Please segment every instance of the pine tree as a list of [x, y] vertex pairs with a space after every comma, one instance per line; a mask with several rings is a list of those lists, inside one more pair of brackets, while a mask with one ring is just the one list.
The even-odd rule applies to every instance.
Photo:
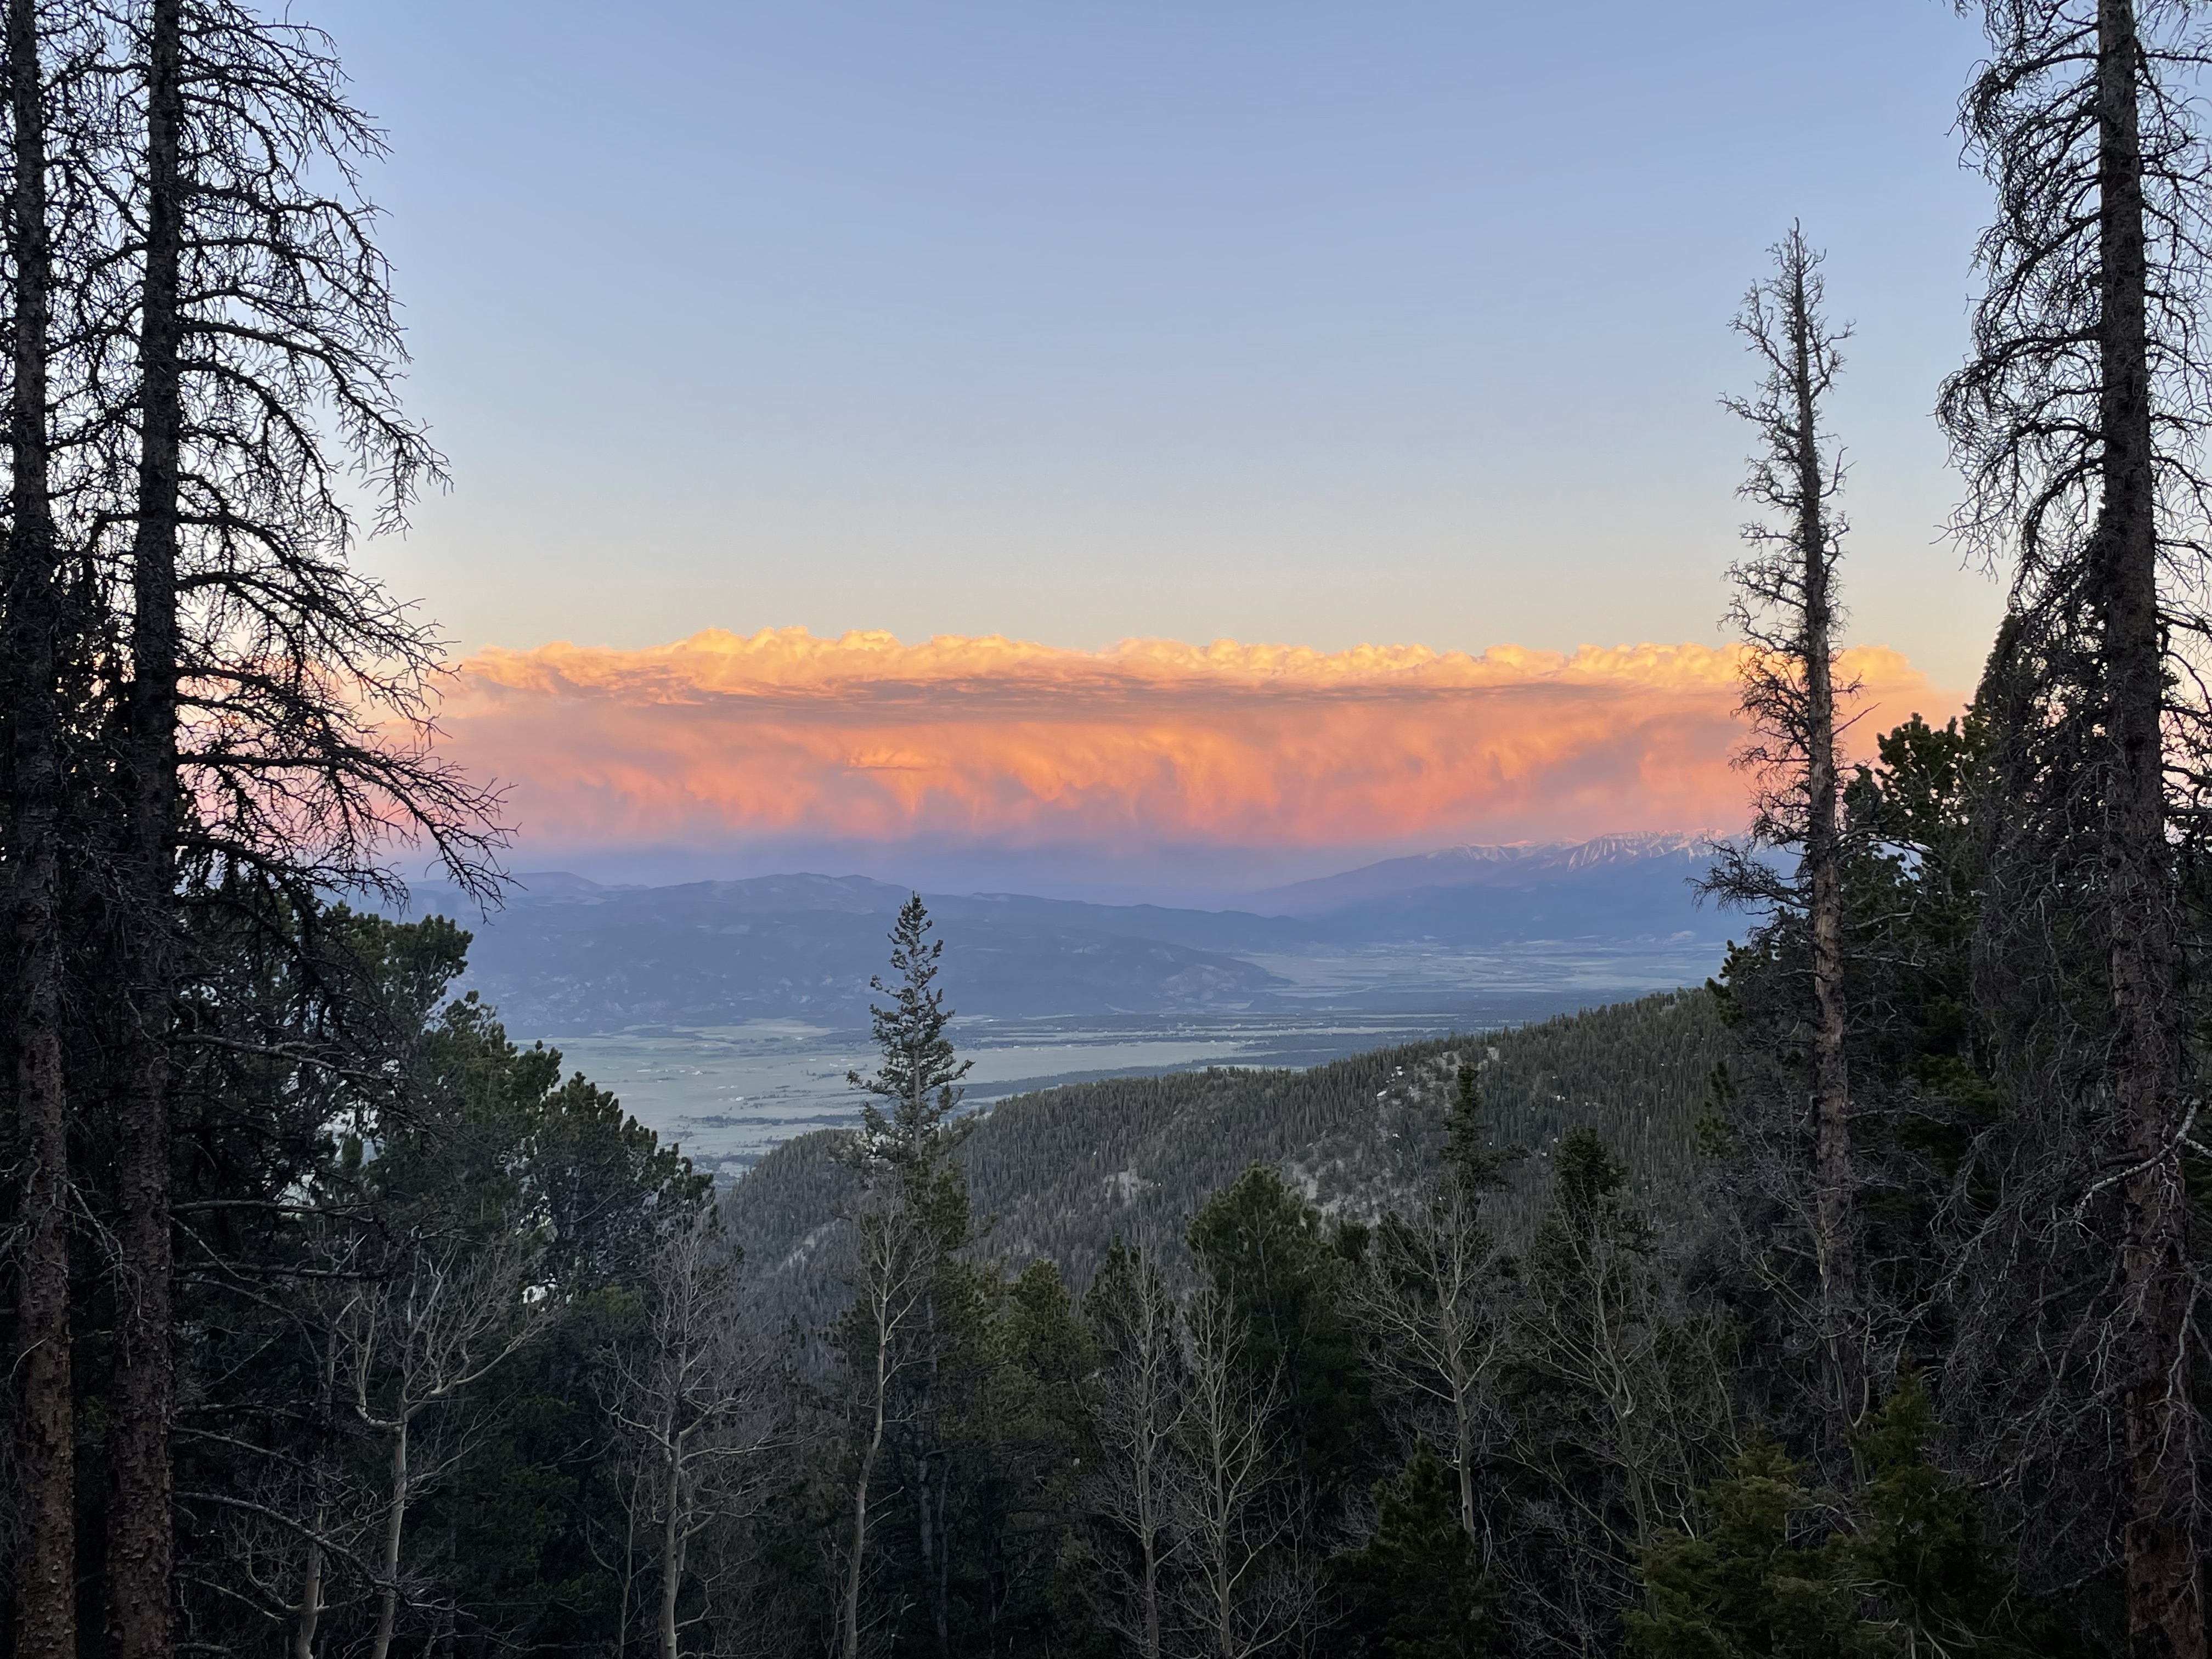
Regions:
[[1349, 1266], [1317, 1211], [1267, 1166], [1255, 1166], [1202, 1206], [1189, 1224], [1188, 1242], [1231, 1318], [1244, 1332], [1237, 1354], [1255, 1388], [1272, 1379], [1282, 1394], [1283, 1431], [1290, 1438], [1308, 1503], [1333, 1508], [1370, 1472], [1371, 1388], [1357, 1332], [1340, 1303]]
[[890, 937], [895, 983], [887, 985], [880, 975], [871, 977], [870, 990], [890, 999], [889, 1006], [872, 1005], [872, 1036], [882, 1057], [873, 1075], [848, 1073], [848, 1084], [868, 1093], [857, 1155], [907, 1177], [928, 1180], [963, 1131], [953, 1120], [963, 1080], [974, 1062], [958, 1059], [947, 1032], [954, 1013], [944, 1006], [945, 993], [935, 983], [944, 946], [942, 939], [932, 939], [933, 923], [918, 893], [902, 907]]
[[1837, 1546], [1856, 1585], [1872, 1594], [1887, 1616], [1881, 1645], [1907, 1657], [1926, 1653], [2006, 1656], [2039, 1652], [2045, 1634], [2027, 1613], [2002, 1550], [1985, 1535], [1974, 1492], [1929, 1460], [1927, 1443], [1937, 1427], [1931, 1398], [1917, 1369], [1907, 1366], [1885, 1402], [1862, 1427], [1856, 1447], [1866, 1474], [1855, 1500], [1856, 1526]]

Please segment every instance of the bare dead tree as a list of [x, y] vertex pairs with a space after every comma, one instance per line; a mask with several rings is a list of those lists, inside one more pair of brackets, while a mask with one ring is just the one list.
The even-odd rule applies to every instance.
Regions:
[[744, 1476], [758, 1468], [776, 1437], [769, 1407], [773, 1362], [747, 1324], [735, 1249], [720, 1233], [712, 1200], [696, 1216], [676, 1220], [652, 1262], [648, 1325], [641, 1342], [617, 1342], [607, 1353], [602, 1388], [610, 1417], [636, 1457], [640, 1516], [659, 1531], [656, 1649], [660, 1659], [678, 1659], [684, 1622], [679, 1614], [695, 1542], [708, 1528], [726, 1522], [750, 1507]]
[[[162, 1659], [170, 1650], [174, 1552], [170, 1445], [173, 1389], [170, 1085], [173, 973], [170, 914], [177, 885], [178, 471], [183, 422], [179, 303], [183, 224], [181, 0], [155, 0], [149, 15], [144, 61], [146, 230], [139, 330], [139, 458], [133, 555], [130, 689], [120, 747], [125, 845], [118, 866], [125, 898], [128, 1013], [121, 1023], [126, 1049], [116, 1120], [125, 1282], [120, 1319], [121, 1407], [108, 1592], [122, 1659]], [[319, 1586], [310, 1587], [301, 1621], [311, 1642]]]
[[489, 892], [490, 802], [428, 749], [437, 642], [347, 562], [356, 532], [353, 476], [369, 480], [374, 529], [398, 526], [419, 480], [439, 476], [440, 459], [397, 404], [396, 377], [405, 358], [357, 164], [382, 152], [381, 135], [345, 100], [336, 58], [320, 33], [223, 0], [111, 0], [106, 15], [138, 133], [113, 166], [108, 201], [115, 267], [129, 274], [114, 296], [113, 347], [130, 359], [131, 483], [111, 509], [129, 596], [117, 754], [121, 821], [113, 896], [125, 1015], [117, 1108], [126, 1287], [118, 1514], [109, 1593], [125, 1659], [152, 1659], [167, 1651], [171, 1553], [167, 1444], [171, 1395], [168, 1091], [179, 973], [179, 883], [189, 869], [241, 871], [284, 896], [291, 915], [313, 889], [391, 883], [381, 860], [391, 841], [425, 837], [466, 889]]
[[1091, 1510], [1133, 1554], [1133, 1565], [1124, 1571], [1117, 1557], [1111, 1563], [1119, 1582], [1105, 1601], [1103, 1620], [1145, 1659], [1162, 1659], [1168, 1572], [1180, 1545], [1173, 1504], [1175, 1457], [1182, 1436], [1186, 1410], [1181, 1327], [1175, 1295], [1153, 1264], [1139, 1250], [1116, 1244], [1085, 1298], [1085, 1313], [1103, 1349], [1104, 1362], [1085, 1394], [1085, 1406], [1103, 1453], [1085, 1487]]
[[4, 13], [9, 183], [5, 203], [8, 491], [0, 574], [0, 722], [4, 722], [5, 811], [0, 813], [0, 872], [5, 878], [7, 1090], [12, 1109], [13, 1467], [21, 1486], [14, 1575], [19, 1645], [65, 1657], [75, 1650], [75, 1426], [69, 1278], [72, 1215], [80, 1200], [70, 1158], [74, 1090], [63, 1028], [72, 950], [63, 921], [73, 835], [86, 817], [80, 796], [100, 696], [89, 688], [85, 536], [81, 496], [97, 452], [87, 447], [86, 275], [94, 242], [88, 205], [106, 135], [97, 33], [82, 7], [11, 0]]
[[75, 1450], [69, 1274], [70, 1196], [69, 1115], [62, 1033], [61, 841], [65, 738], [55, 686], [61, 676], [64, 571], [52, 514], [48, 421], [52, 258], [49, 230], [46, 97], [39, 8], [30, 0], [9, 0], [5, 21], [13, 145], [9, 223], [13, 331], [9, 418], [10, 477], [7, 659], [10, 673], [10, 1024], [14, 1042], [14, 1096], [22, 1174], [19, 1179], [16, 1319], [17, 1467], [27, 1489], [15, 1582], [19, 1643], [68, 1659], [75, 1652]]
[[[1826, 320], [1821, 259], [1795, 226], [1773, 252], [1775, 273], [1752, 288], [1734, 325], [1765, 373], [1758, 392], [1726, 405], [1755, 428], [1760, 442], [1741, 492], [1761, 514], [1742, 531], [1750, 552], [1729, 570], [1735, 593], [1729, 617], [1745, 642], [1740, 710], [1752, 727], [1735, 759], [1753, 780], [1754, 818], [1747, 844], [1726, 849], [1707, 886], [1725, 901], [1767, 908], [1804, 933], [1810, 989], [1810, 1085], [1803, 1115], [1810, 1118], [1814, 1345], [1823, 1357], [1830, 1441], [1839, 1445], [1869, 1405], [1869, 1365], [1850, 1131], [1844, 917], [1839, 708], [1856, 688], [1838, 679], [1836, 572], [1845, 525], [1835, 504], [1843, 485], [1842, 454], [1825, 427], [1825, 407], [1842, 363], [1838, 347], [1847, 334]], [[1784, 875], [1763, 860], [1771, 850], [1796, 855], [1796, 869]]]
[[[1970, 360], [1945, 386], [1941, 411], [1969, 483], [1957, 526], [1967, 546], [2014, 570], [2008, 624], [1990, 673], [2004, 801], [1985, 904], [1980, 984], [2016, 1121], [1981, 1151], [1972, 1182], [2009, 1176], [1998, 1202], [1960, 1212], [1971, 1241], [1955, 1279], [1966, 1330], [1947, 1398], [2002, 1402], [1983, 1423], [1984, 1455], [2069, 1489], [2110, 1478], [2132, 1643], [2137, 1654], [2203, 1659], [2205, 1437], [2195, 1392], [2203, 1358], [2203, 1218], [2192, 1214], [2187, 1178], [2197, 1084], [2179, 873], [2203, 841], [2207, 730], [2202, 674], [2207, 500], [2200, 460], [2211, 368], [2202, 344], [2208, 158], [2193, 95], [2209, 52], [2187, 0], [1992, 0], [1984, 8], [1993, 53], [1962, 106], [1970, 150], [1997, 190], [1997, 215], [1978, 248], [1984, 277]], [[2014, 1365], [2023, 1341], [2034, 1344], [2039, 1382]]]

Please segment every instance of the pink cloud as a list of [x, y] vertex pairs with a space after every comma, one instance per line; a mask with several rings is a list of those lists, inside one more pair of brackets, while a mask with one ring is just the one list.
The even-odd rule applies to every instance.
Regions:
[[[468, 661], [443, 720], [456, 757], [514, 786], [513, 807], [528, 839], [571, 845], [705, 845], [794, 836], [886, 843], [924, 836], [1034, 846], [1129, 841], [1296, 848], [1582, 836], [1611, 830], [1731, 826], [1743, 818], [1743, 780], [1728, 764], [1737, 730], [1734, 651], [1691, 645], [1583, 647], [1570, 656], [1499, 647], [1478, 656], [1401, 645], [1326, 653], [1290, 647], [1136, 640], [1094, 653], [993, 638], [940, 637], [910, 647], [882, 632], [817, 640], [799, 629], [739, 636], [718, 630], [649, 650], [618, 651], [556, 643], [529, 651], [489, 650]], [[1920, 708], [1933, 715], [1955, 706], [1894, 651], [1855, 650], [1844, 665], [1865, 684], [1868, 735]]]

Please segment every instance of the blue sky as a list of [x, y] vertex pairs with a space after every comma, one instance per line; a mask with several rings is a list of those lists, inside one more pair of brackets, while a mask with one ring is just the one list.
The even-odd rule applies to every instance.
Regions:
[[1828, 250], [1835, 309], [1858, 326], [1836, 416], [1854, 460], [1849, 580], [1857, 639], [1897, 646], [1946, 684], [1970, 680], [1995, 620], [1998, 590], [1936, 538], [1954, 489], [1929, 413], [1938, 378], [1960, 357], [1984, 185], [1960, 168], [1953, 112], [1978, 40], [1941, 0], [1681, 0], [1679, 4], [1277, 3], [741, 3], [327, 0], [298, 13], [328, 27], [396, 154], [374, 176], [417, 358], [410, 401], [452, 456], [457, 486], [368, 562], [470, 648], [553, 638], [632, 648], [710, 627], [1009, 635], [1089, 649], [1130, 635], [1462, 648], [1717, 639], [1745, 438], [1715, 401], [1748, 374], [1725, 321], [1793, 216]]

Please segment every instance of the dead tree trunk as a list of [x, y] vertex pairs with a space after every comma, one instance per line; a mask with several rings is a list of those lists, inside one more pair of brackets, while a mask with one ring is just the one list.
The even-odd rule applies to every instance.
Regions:
[[886, 1430], [887, 1397], [895, 1364], [892, 1357], [895, 1328], [879, 1317], [872, 1332], [872, 1370], [867, 1378], [870, 1387], [869, 1429], [854, 1479], [853, 1517], [842, 1614], [842, 1651], [845, 1659], [858, 1659], [860, 1636], [860, 1607], [867, 1538], [870, 1491]]
[[2178, 1156], [2183, 1107], [2165, 798], [2164, 654], [2159, 593], [2152, 375], [2147, 312], [2149, 280], [2138, 88], [2143, 65], [2133, 0], [2100, 0], [2097, 18], [2096, 109], [2102, 494], [2089, 542], [2087, 582], [2102, 635], [2108, 754], [2100, 844], [2108, 891], [2112, 1010], [2121, 1060], [2113, 1085], [2134, 1170], [2125, 1183], [2123, 1258], [2130, 1314], [2124, 1413], [2130, 1505], [2124, 1538], [2131, 1643], [2142, 1659], [2199, 1659], [2206, 1651], [2200, 1563], [2194, 1531], [2194, 1413], [2189, 1409], [2185, 1176]]
[[[2028, 1480], [2074, 1489], [2117, 1522], [2131, 1649], [2142, 1659], [2204, 1659], [2200, 1333], [2191, 1314], [2204, 1281], [2183, 1160], [2197, 1079], [2184, 995], [2183, 945], [2202, 925], [2184, 916], [2183, 860], [2201, 858], [2212, 711], [2188, 658], [2212, 632], [2201, 595], [2212, 493], [2202, 464], [2212, 366], [2200, 338], [2209, 272], [2197, 228], [2212, 198], [2212, 157], [2194, 94], [2212, 53], [2197, 31], [2198, 8], [2162, 0], [1991, 0], [1985, 9], [1994, 52], [1964, 104], [1968, 133], [2000, 204], [1979, 250], [1988, 288], [1977, 306], [1974, 355], [1946, 386], [1942, 412], [1971, 487], [1958, 526], [1973, 545], [2016, 562], [2009, 620], [1990, 680], [2007, 796], [1997, 815], [1976, 992], [2019, 1127], [1992, 1149], [2013, 1170], [1974, 1250], [1983, 1262], [2014, 1261], [2030, 1245], [2070, 1281], [2028, 1306], [1972, 1264], [1954, 1276], [1972, 1339], [1960, 1348], [1985, 1370], [2007, 1364], [1996, 1333], [2033, 1322], [2075, 1351], [2071, 1362], [2020, 1376], [2031, 1389], [1984, 1439]], [[1957, 1390], [1969, 1411], [1980, 1377]]]
[[1797, 507], [1796, 541], [1801, 562], [1805, 805], [1804, 862], [1815, 1001], [1814, 1103], [1816, 1125], [1817, 1214], [1824, 1327], [1835, 1401], [1844, 1424], [1854, 1423], [1868, 1407], [1864, 1358], [1858, 1338], [1861, 1273], [1850, 1149], [1836, 705], [1832, 533], [1826, 507], [1831, 480], [1820, 441], [1820, 393], [1828, 375], [1829, 347], [1809, 283], [1813, 258], [1795, 231], [1785, 247], [1784, 271]]
[[1790, 1103], [1791, 1130], [1810, 1108], [1814, 1342], [1822, 1370], [1821, 1408], [1838, 1446], [1868, 1406], [1868, 1334], [1850, 1119], [1838, 705], [1855, 688], [1838, 683], [1834, 577], [1841, 524], [1831, 504], [1841, 488], [1841, 470], [1822, 428], [1826, 400], [1840, 366], [1840, 338], [1824, 319], [1820, 260], [1796, 227], [1775, 250], [1775, 274], [1754, 287], [1735, 325], [1766, 370], [1759, 392], [1728, 405], [1757, 428], [1762, 443], [1741, 494], [1772, 515], [1745, 528], [1753, 552], [1730, 570], [1737, 594], [1730, 614], [1746, 641], [1741, 708], [1753, 730], [1739, 758], [1755, 778], [1753, 845], [1795, 850], [1799, 864], [1794, 877], [1781, 876], [1747, 853], [1727, 859], [1710, 883], [1723, 899], [1771, 907], [1802, 927], [1811, 986], [1809, 1090]]
[[15, 1455], [22, 1495], [22, 1544], [15, 1571], [18, 1651], [63, 1659], [75, 1654], [75, 1486], [69, 1243], [71, 1197], [69, 1114], [61, 1026], [64, 960], [60, 865], [65, 732], [59, 691], [64, 591], [52, 501], [48, 376], [52, 270], [46, 153], [47, 127], [39, 9], [33, 0], [7, 0], [5, 33], [13, 147], [8, 235], [13, 272], [13, 393], [9, 423], [13, 519], [8, 535], [6, 665], [11, 732], [9, 816], [12, 967], [8, 1024], [12, 1029], [19, 1168]]
[[140, 441], [132, 580], [131, 676], [123, 756], [126, 845], [120, 906], [131, 1008], [121, 1025], [125, 1050], [117, 1129], [122, 1209], [121, 1414], [117, 1455], [117, 1508], [111, 1530], [110, 1598], [120, 1659], [162, 1659], [170, 1652], [173, 1555], [170, 1433], [173, 1394], [170, 1061], [178, 763], [178, 544], [180, 393], [179, 312], [183, 185], [179, 165], [181, 0], [153, 0], [145, 47], [147, 229], [139, 328]]

